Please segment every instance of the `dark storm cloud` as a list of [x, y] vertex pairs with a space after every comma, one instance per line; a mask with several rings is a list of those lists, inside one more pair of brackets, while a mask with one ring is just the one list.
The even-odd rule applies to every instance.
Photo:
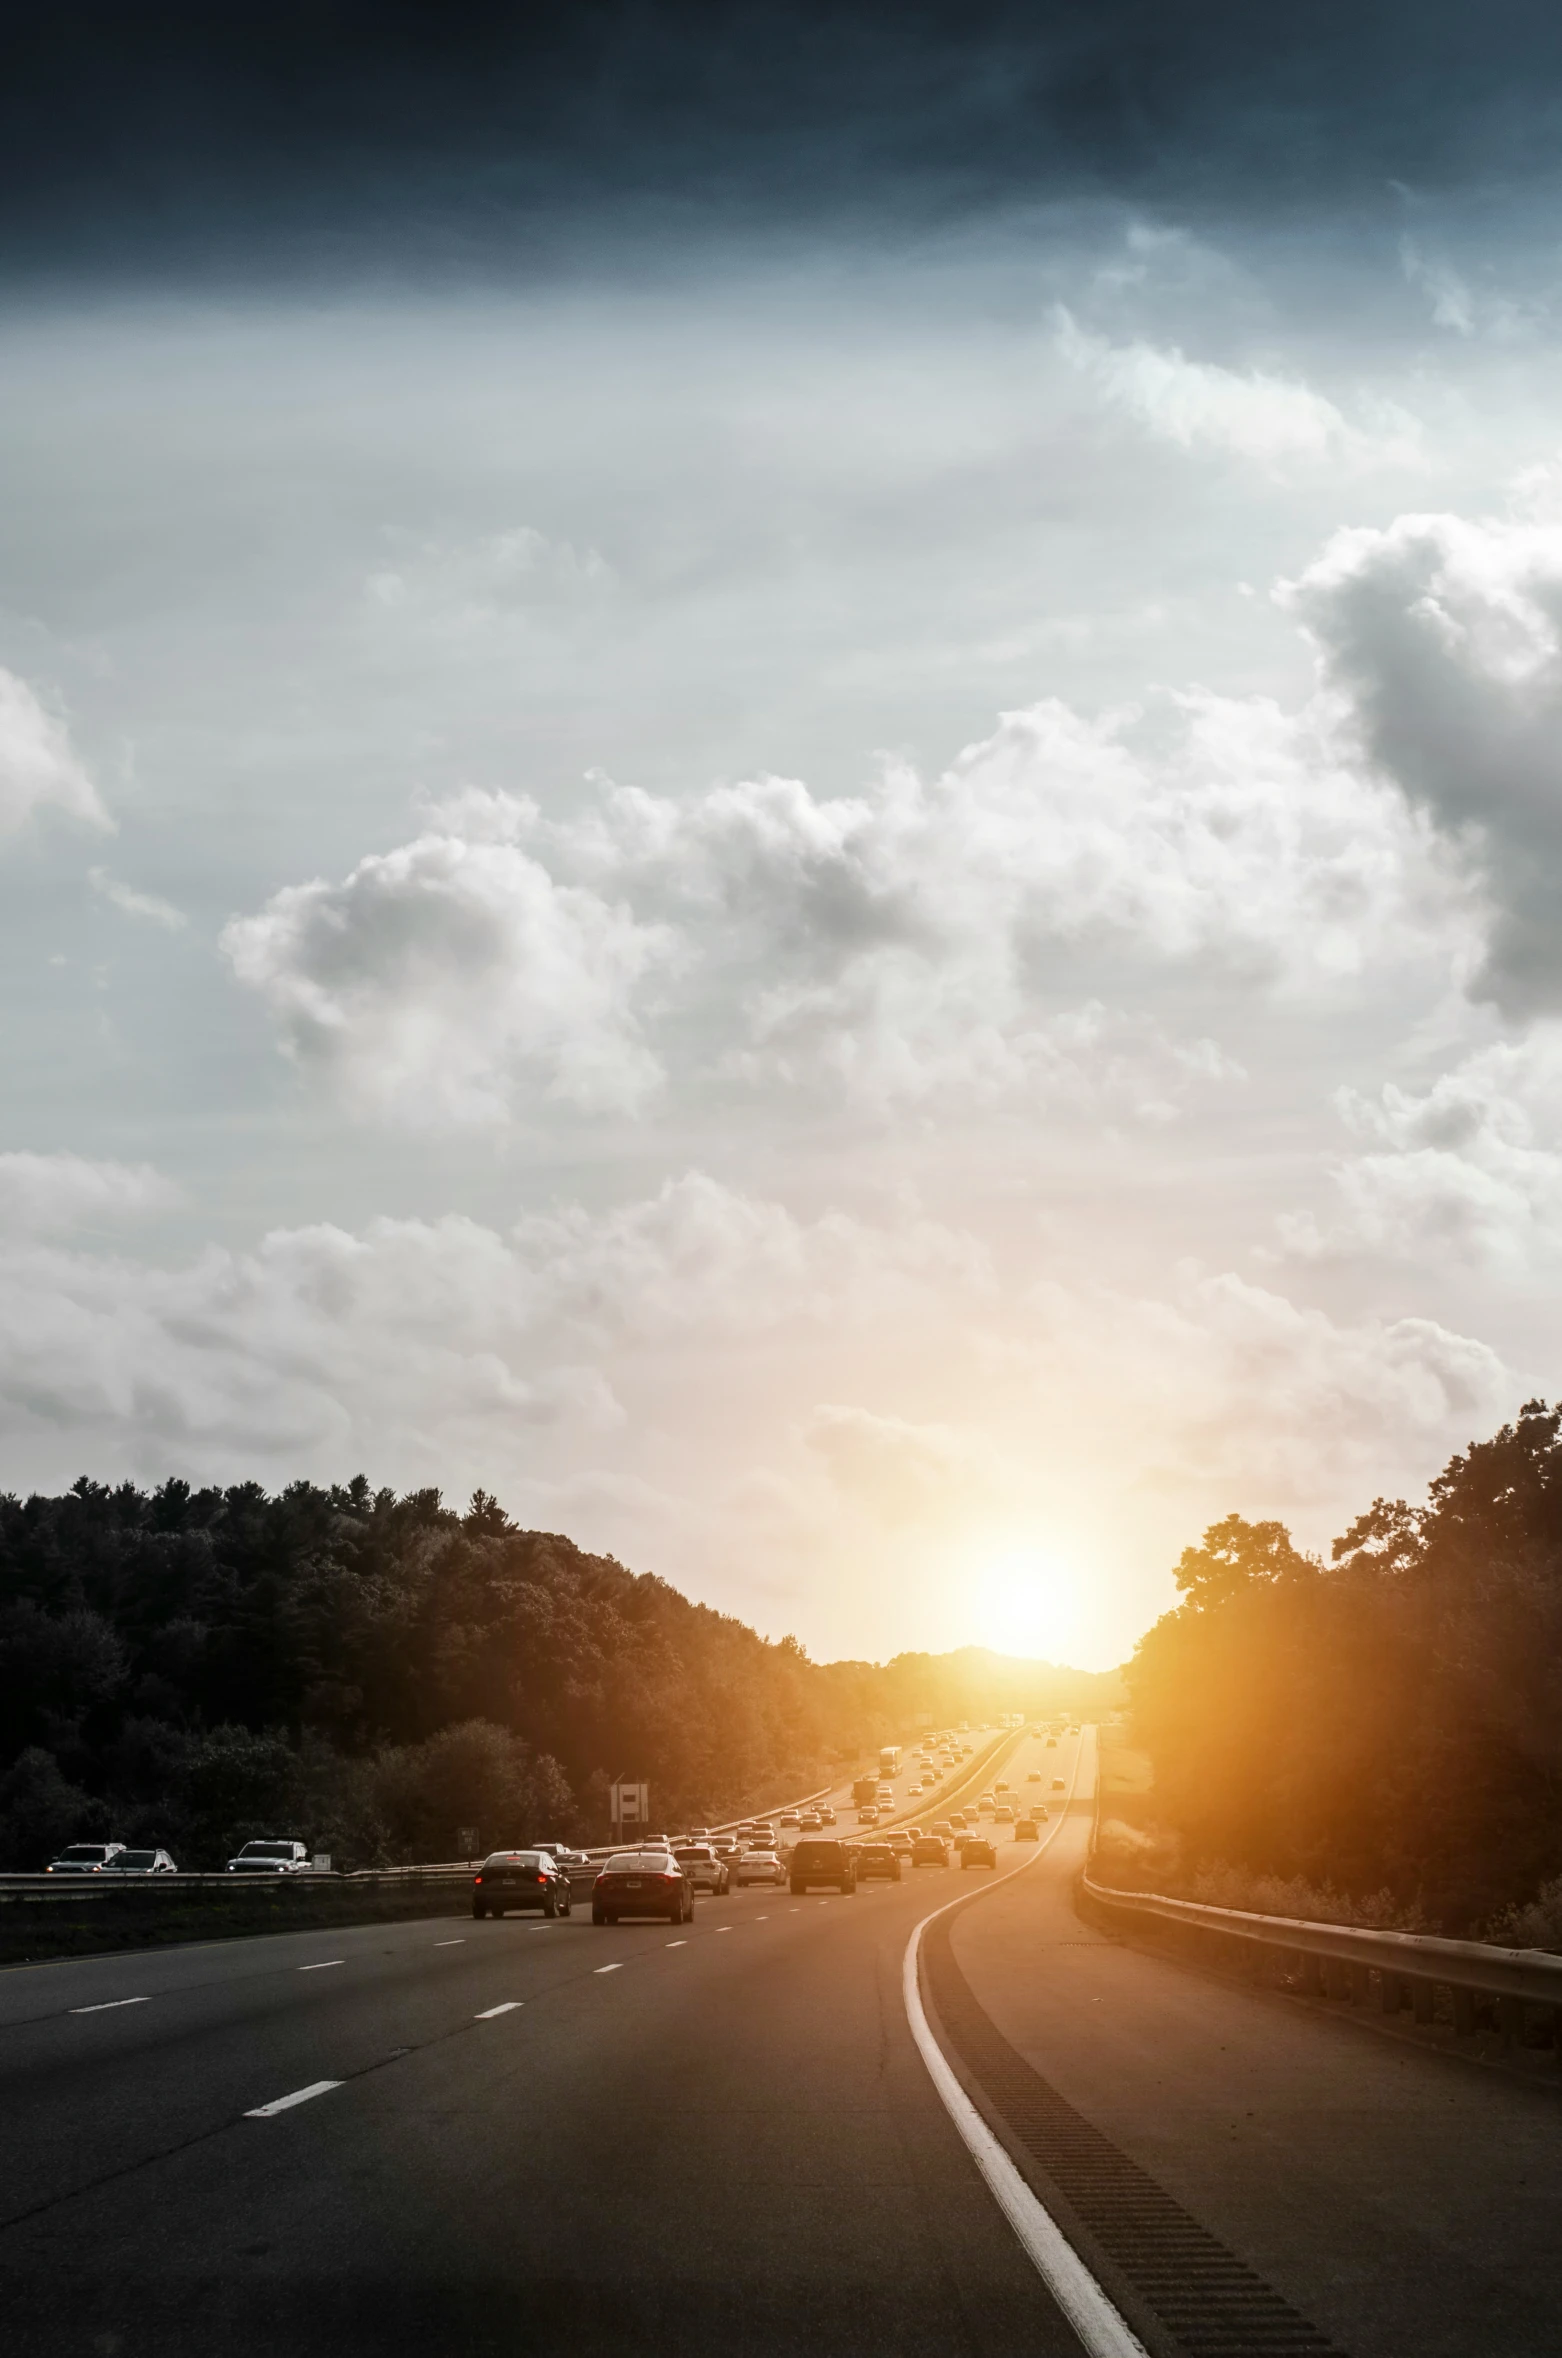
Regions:
[[274, 5], [136, 5], [136, 0], [10, 1], [0, 91], [0, 243], [9, 268], [187, 270], [213, 260], [290, 271], [374, 262], [492, 265], [536, 254], [584, 214], [724, 225], [838, 213], [934, 213], [1082, 189], [1181, 203], [1339, 203], [1391, 176], [1428, 185], [1525, 172], [1550, 161], [1562, 84], [1562, 15], [1536, 0], [1498, 0], [1497, 6], [1270, 9], [1232, 0], [1169, 9], [1163, 0], [808, 6], [659, 6], [625, 0], [537, 8], [427, 0], [274, 0]]

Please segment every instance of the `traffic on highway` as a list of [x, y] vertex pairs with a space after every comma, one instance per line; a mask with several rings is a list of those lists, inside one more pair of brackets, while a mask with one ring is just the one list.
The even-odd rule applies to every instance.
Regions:
[[[1096, 1934], [1075, 1913], [1072, 1890], [1089, 1838], [1095, 1770], [1091, 1730], [975, 1730], [968, 1756], [903, 1763], [870, 1831], [848, 1825], [850, 1790], [731, 1829], [681, 1829], [592, 1861], [534, 1844], [485, 1857], [447, 1917], [77, 1959], [0, 1974], [0, 2283], [8, 2351], [37, 2354], [496, 2350], [796, 2350], [1014, 2353], [1338, 2350], [1364, 2358], [1556, 2351], [1562, 2281], [1545, 2193], [1555, 2110], [1523, 2088], [1447, 2066]], [[1173, 2289], [1088, 2192], [1114, 2173], [1203, 2237]], [[1495, 2165], [1453, 2199], [1447, 2154], [1479, 2143]], [[1060, 2217], [1091, 2294], [1044, 2265]], [[1069, 2158], [1089, 2136], [1102, 2148], [1076, 2186]], [[1215, 2336], [1234, 2299], [1251, 2338]], [[1443, 2234], [1430, 2249], [1422, 2223], [1440, 2202]]]

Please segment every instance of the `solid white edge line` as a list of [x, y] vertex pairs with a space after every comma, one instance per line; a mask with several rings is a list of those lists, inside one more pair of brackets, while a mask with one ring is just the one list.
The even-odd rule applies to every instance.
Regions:
[[[902, 1998], [912, 2036], [942, 2102], [999, 2207], [1090, 2358], [1148, 2358], [1143, 2345], [1080, 2258], [973, 2105], [936, 2042], [921, 2002], [918, 1973], [921, 1942], [926, 1926], [959, 1902], [949, 1902], [920, 1921], [909, 1938], [903, 1961]], [[1066, 1807], [1027, 1865], [1039, 1858], [1064, 1823]], [[1072, 1802], [1078, 1767], [1078, 1754], [1067, 1800]]]
[[267, 2119], [343, 2085], [341, 2081], [328, 2079], [314, 2083], [264, 2105], [249, 2109], [244, 2117]]

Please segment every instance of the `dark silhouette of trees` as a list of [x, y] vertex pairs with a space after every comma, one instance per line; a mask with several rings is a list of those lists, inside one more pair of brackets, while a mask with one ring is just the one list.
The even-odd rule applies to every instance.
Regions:
[[1447, 1930], [1468, 1931], [1532, 1896], [1562, 1865], [1562, 1411], [1531, 1400], [1513, 1424], [1451, 1459], [1421, 1508], [1379, 1498], [1334, 1545], [1328, 1565], [1298, 1553], [1281, 1525], [1228, 1517], [1183, 1554], [1176, 1578], [1186, 1601], [1146, 1633], [1127, 1672], [1137, 1730], [1154, 1761], [1158, 1806], [1192, 1866], [1221, 1863], [1370, 1893], [1385, 1888]]
[[214, 1867], [250, 1836], [295, 1833], [347, 1863], [456, 1856], [459, 1829], [476, 1826], [483, 1844], [607, 1835], [607, 1784], [616, 1773], [650, 1778], [659, 1823], [725, 1816], [826, 1780], [833, 1764], [903, 1735], [916, 1721], [1021, 1707], [974, 1661], [814, 1665], [794, 1637], [772, 1644], [745, 1625], [555, 1534], [521, 1531], [482, 1490], [461, 1513], [430, 1489], [401, 1496], [358, 1480], [328, 1489], [298, 1482], [273, 1497], [253, 1483], [201, 1490], [173, 1480], [152, 1493], [80, 1480], [63, 1497], [0, 1498], [0, 1866], [37, 1867], [63, 1841], [97, 1836], [167, 1845], [182, 1864]]

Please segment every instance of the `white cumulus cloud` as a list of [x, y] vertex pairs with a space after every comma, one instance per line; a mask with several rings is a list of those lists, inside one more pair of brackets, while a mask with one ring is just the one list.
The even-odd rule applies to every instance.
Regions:
[[285, 1045], [302, 1062], [330, 1069], [358, 1108], [414, 1124], [496, 1125], [540, 1099], [595, 1112], [633, 1111], [657, 1088], [661, 1070], [641, 1036], [638, 997], [676, 948], [671, 935], [585, 887], [560, 884], [518, 844], [430, 832], [386, 854], [368, 856], [339, 884], [319, 880], [282, 889], [254, 916], [230, 921], [221, 940], [237, 976], [264, 997], [279, 1020]]
[[1556, 916], [1562, 887], [1562, 523], [1420, 514], [1402, 516], [1386, 529], [1366, 527], [1340, 532], [1286, 595], [1319, 646], [1327, 681], [1348, 708], [1365, 757], [1479, 865], [1490, 897], [1489, 930], [1478, 990], [1512, 1013], [1529, 1015], [1562, 1007], [1562, 931]]

